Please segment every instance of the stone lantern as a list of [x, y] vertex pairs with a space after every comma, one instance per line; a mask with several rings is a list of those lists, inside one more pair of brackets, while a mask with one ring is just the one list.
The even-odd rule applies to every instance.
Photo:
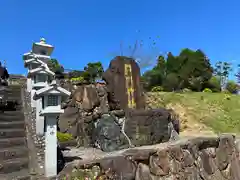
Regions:
[[65, 111], [61, 108], [61, 104], [63, 97], [67, 97], [70, 96], [70, 92], [58, 86], [57, 85], [55, 81], [50, 85], [36, 91], [34, 97], [35, 100], [40, 100], [39, 104], [40, 108], [39, 115], [43, 117], [44, 124], [45, 144], [45, 176], [48, 177], [56, 176], [57, 174], [57, 117]]
[[[47, 62], [52, 58], [50, 57], [53, 51], [54, 47], [51, 45], [47, 44], [45, 39], [43, 38], [41, 38], [40, 42], [36, 43], [33, 43], [32, 48], [33, 49], [29, 52], [24, 54], [23, 57], [25, 67], [28, 68], [28, 71], [32, 70], [36, 68], [37, 68], [43, 64], [47, 64]], [[27, 80], [27, 88], [28, 92], [31, 92], [32, 90], [32, 80], [33, 79], [29, 78]]]

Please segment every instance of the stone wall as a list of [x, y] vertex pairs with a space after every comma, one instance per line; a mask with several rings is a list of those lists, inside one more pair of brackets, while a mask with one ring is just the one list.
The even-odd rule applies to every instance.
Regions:
[[[189, 139], [184, 139], [173, 142], [169, 142], [155, 145], [138, 147], [114, 152], [110, 154], [106, 154], [101, 157], [89, 160], [85, 159], [79, 160], [73, 171], [70, 167], [69, 172], [73, 178], [74, 176], [81, 177], [91, 177], [95, 176], [102, 177], [104, 179], [111, 179], [118, 180], [122, 179], [127, 180], [173, 180], [177, 179], [182, 180], [224, 180], [228, 179], [235, 180], [240, 180], [240, 140], [235, 138], [233, 135], [222, 135], [219, 137], [201, 137]], [[59, 175], [59, 179], [66, 175], [67, 171]]]
[[44, 163], [45, 165], [44, 158], [44, 149], [45, 149], [44, 145], [45, 145], [44, 141], [44, 137], [39, 137], [41, 136], [36, 135], [36, 108], [32, 108], [31, 105], [31, 93], [26, 91], [26, 85], [24, 85], [23, 88], [23, 104], [25, 119], [26, 128], [27, 136], [27, 141], [30, 152], [30, 161], [31, 173], [33, 174], [40, 175], [44, 174]]

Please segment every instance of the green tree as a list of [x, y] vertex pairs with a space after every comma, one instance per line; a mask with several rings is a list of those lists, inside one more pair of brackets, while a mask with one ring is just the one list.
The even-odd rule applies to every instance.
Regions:
[[101, 78], [104, 71], [103, 67], [101, 63], [102, 62], [96, 62], [94, 63], [88, 63], [86, 67], [84, 67], [84, 70], [83, 77], [91, 83], [96, 82], [94, 81], [98, 78]]
[[179, 81], [179, 76], [175, 73], [170, 73], [168, 74], [167, 74], [166, 78], [163, 84], [164, 90], [169, 91], [174, 91], [179, 90], [179, 84], [180, 86]]
[[185, 88], [189, 88], [194, 91], [202, 91], [209, 80], [212, 76], [213, 70], [209, 61], [205, 54], [200, 50], [195, 51], [188, 49], [183, 49], [178, 56], [174, 56], [171, 52], [168, 53], [166, 60], [163, 56], [159, 56], [157, 63], [152, 69], [143, 74], [143, 79], [147, 85], [148, 89], [157, 86], [163, 86], [166, 90], [170, 91], [175, 90], [180, 90]]
[[200, 75], [199, 77], [193, 77], [188, 79], [189, 84], [189, 88], [194, 91], [199, 91], [197, 92], [201, 91], [203, 83], [203, 79]]
[[221, 88], [221, 90], [223, 90], [228, 80], [228, 78], [229, 74], [232, 69], [231, 64], [227, 62], [218, 61], [215, 65], [214, 74], [220, 78]]
[[161, 86], [163, 84], [164, 80], [166, 77], [166, 62], [163, 56], [159, 56], [157, 60], [157, 65], [151, 70], [145, 72], [142, 76], [143, 83], [144, 87], [144, 89], [149, 90], [156, 86]]
[[165, 58], [161, 55], [159, 57], [158, 55], [157, 64], [153, 69], [157, 70], [161, 73], [162, 77], [165, 77], [166, 75], [166, 62]]
[[232, 92], [232, 94], [237, 92], [238, 90], [238, 86], [236, 82], [231, 80], [232, 81], [228, 81], [226, 85], [226, 90], [228, 90], [231, 94]]
[[58, 79], [64, 79], [64, 70], [63, 66], [59, 64], [58, 60], [53, 58], [54, 59], [49, 60], [47, 64], [50, 70], [54, 72], [55, 73], [55, 77]]
[[212, 76], [212, 78], [207, 82], [205, 87], [210, 89], [214, 92], [220, 92], [221, 90], [221, 85], [220, 78], [216, 76]]
[[239, 84], [240, 82], [240, 63], [238, 66], [238, 71], [236, 75], [237, 81]]
[[63, 66], [59, 64], [58, 60], [53, 58], [54, 59], [49, 60], [47, 64], [50, 70], [52, 70], [54, 72], [59, 72], [63, 73], [64, 71], [64, 70]]
[[162, 85], [161, 73], [159, 71], [155, 70], [148, 70], [150, 71], [146, 71], [142, 76], [143, 85], [144, 89], [148, 91], [152, 89], [153, 87]]
[[168, 53], [168, 55], [166, 65], [166, 72], [167, 74], [174, 73], [178, 75], [179, 83], [178, 89], [188, 88], [192, 88], [192, 90], [196, 90], [199, 91], [204, 88], [202, 87], [205, 82], [206, 82], [211, 78], [213, 70], [209, 61], [209, 60], [204, 53], [200, 50], [195, 51], [188, 49], [184, 49], [180, 52], [179, 56], [174, 56], [170, 53]]
[[166, 74], [174, 73], [178, 73], [179, 71], [179, 66], [177, 57], [175, 57], [170, 51], [167, 55], [166, 66]]

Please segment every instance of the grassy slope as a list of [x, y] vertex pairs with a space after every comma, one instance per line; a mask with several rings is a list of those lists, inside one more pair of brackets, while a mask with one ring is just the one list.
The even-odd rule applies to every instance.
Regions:
[[147, 100], [151, 107], [163, 107], [172, 108], [176, 113], [178, 115], [181, 122], [181, 130], [183, 134], [190, 135], [228, 133], [228, 132], [240, 134], [240, 95], [229, 95], [221, 93], [198, 93], [194, 92], [186, 93], [173, 93], [161, 92], [159, 93], [148, 93], [148, 97]]

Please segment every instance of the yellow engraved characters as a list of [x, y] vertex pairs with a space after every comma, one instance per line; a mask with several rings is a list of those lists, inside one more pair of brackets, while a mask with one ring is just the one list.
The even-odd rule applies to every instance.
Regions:
[[131, 108], [135, 108], [136, 106], [134, 94], [135, 91], [133, 81], [132, 75], [132, 71], [131, 64], [126, 64], [124, 65], [125, 73], [126, 87], [127, 91], [128, 101], [128, 107]]

